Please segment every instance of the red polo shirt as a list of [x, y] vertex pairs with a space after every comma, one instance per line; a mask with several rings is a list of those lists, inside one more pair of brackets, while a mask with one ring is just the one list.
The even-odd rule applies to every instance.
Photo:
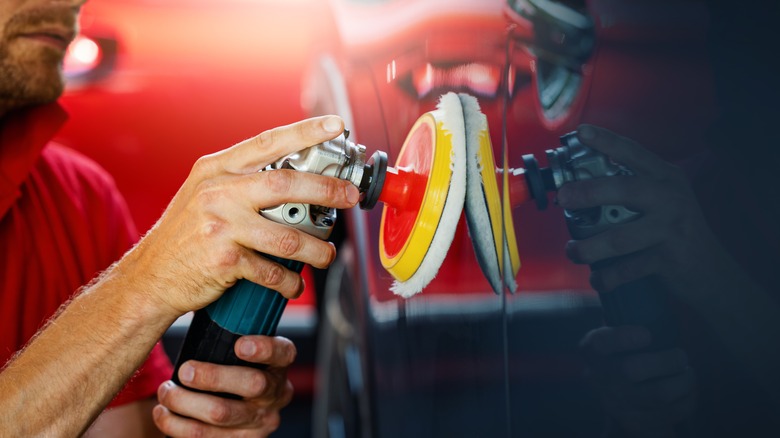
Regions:
[[[110, 176], [94, 162], [70, 149], [49, 142], [68, 116], [56, 103], [9, 116], [0, 127], [0, 364], [4, 364], [80, 286], [84, 285], [124, 254], [136, 240], [138, 236], [127, 207]], [[159, 342], [145, 364], [110, 405], [115, 406], [153, 396], [159, 384], [171, 376], [172, 368]]]

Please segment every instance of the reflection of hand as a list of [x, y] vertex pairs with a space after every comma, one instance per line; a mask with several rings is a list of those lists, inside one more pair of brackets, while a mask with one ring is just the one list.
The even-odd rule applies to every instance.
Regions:
[[641, 218], [614, 227], [598, 235], [583, 240], [568, 242], [567, 255], [577, 263], [592, 264], [601, 260], [619, 257], [611, 263], [593, 272], [591, 279], [594, 288], [600, 291], [610, 291], [623, 284], [655, 273], [670, 284], [680, 286], [690, 284], [696, 278], [685, 278], [689, 273], [707, 271], [700, 269], [692, 269], [692, 265], [702, 262], [717, 244], [705, 221], [692, 191], [680, 169], [662, 160], [633, 141], [603, 129], [584, 124], [578, 131], [579, 138], [584, 144], [604, 153], [632, 170], [635, 175], [593, 179], [566, 184], [558, 191], [558, 203], [563, 208], [576, 209], [607, 205], [623, 205], [642, 214]]
[[249, 362], [267, 364], [267, 368], [263, 370], [239, 366], [223, 366], [194, 361], [185, 362], [179, 370], [179, 376], [182, 382], [193, 388], [211, 392], [224, 392], [240, 395], [242, 400], [232, 400], [209, 394], [194, 392], [178, 386], [171, 381], [164, 382], [158, 389], [159, 404], [154, 410], [155, 423], [161, 431], [172, 437], [201, 436], [266, 436], [278, 428], [280, 420], [279, 411], [291, 401], [293, 391], [292, 386], [286, 376], [287, 368], [295, 358], [296, 350], [292, 342], [283, 337], [244, 336], [236, 343], [235, 350], [238, 357]]
[[598, 328], [586, 334], [580, 345], [587, 364], [588, 377], [602, 398], [607, 412], [621, 432], [615, 435], [638, 437], [673, 437], [675, 425], [692, 415], [695, 407], [695, 377], [683, 350], [677, 348], [669, 350], [652, 352], [636, 352], [650, 343], [650, 334], [645, 328], [634, 326]]
[[333, 138], [344, 129], [341, 119], [331, 116], [311, 119], [270, 130], [220, 152], [200, 158], [159, 221], [142, 240], [115, 268], [114, 272], [132, 278], [139, 290], [145, 290], [156, 306], [176, 315], [200, 308], [213, 301], [227, 288], [242, 278], [278, 291], [286, 297], [296, 297], [304, 288], [299, 275], [263, 257], [260, 252], [284, 258], [297, 260], [321, 268], [326, 266], [336, 257], [333, 245], [295, 229], [272, 222], [256, 213], [261, 209], [289, 202], [298, 202], [340, 208], [353, 207], [359, 198], [358, 190], [351, 183], [336, 178], [289, 170], [259, 171], [272, 162], [290, 153]]

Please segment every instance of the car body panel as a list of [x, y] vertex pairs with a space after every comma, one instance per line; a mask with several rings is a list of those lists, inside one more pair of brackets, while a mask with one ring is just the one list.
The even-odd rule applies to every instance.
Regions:
[[[351, 212], [334, 285], [325, 292], [325, 318], [321, 329], [332, 338], [319, 352], [319, 388], [313, 428], [322, 436], [598, 436], [604, 426], [602, 408], [585, 383], [576, 344], [587, 331], [602, 324], [600, 302], [588, 283], [588, 266], [575, 266], [565, 256], [564, 247], [569, 238], [562, 212], [554, 206], [540, 212], [532, 202], [511, 208], [521, 262], [517, 292], [494, 293], [479, 268], [464, 220], [460, 222], [450, 250], [436, 278], [419, 294], [407, 300], [391, 294], [392, 277], [382, 269], [378, 255], [379, 211]], [[710, 77], [703, 54], [705, 23], [703, 2], [634, 2], [630, 5], [612, 1], [582, 2], [579, 11], [592, 20], [595, 43], [585, 58], [550, 59], [541, 44], [540, 25], [517, 11], [531, 3], [552, 5], [560, 2], [490, 1], [421, 1], [405, 0], [370, 2], [335, 0], [329, 2], [336, 40], [326, 38], [308, 70], [303, 89], [308, 115], [332, 111], [346, 116], [354, 140], [372, 150], [386, 150], [391, 167], [407, 133], [417, 117], [435, 107], [438, 96], [449, 91], [475, 94], [488, 120], [497, 168], [506, 171], [523, 166], [522, 155], [531, 153], [543, 158], [545, 150], [558, 146], [558, 137], [584, 123], [604, 125], [642, 142], [670, 161], [688, 159], [704, 149], [699, 133], [713, 120]], [[577, 83], [563, 109], [552, 111], [542, 105], [556, 81], [540, 79], [545, 64], [569, 65], [576, 63]], [[498, 88], [487, 86], [494, 71], [500, 72]], [[649, 120], [665, 128], [654, 130]]]

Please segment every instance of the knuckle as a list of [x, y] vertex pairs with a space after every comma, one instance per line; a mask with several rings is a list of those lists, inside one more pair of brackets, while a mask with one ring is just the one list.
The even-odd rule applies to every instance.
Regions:
[[293, 183], [293, 175], [292, 171], [282, 169], [264, 172], [268, 175], [266, 176], [268, 189], [278, 194], [284, 194], [289, 192]]
[[222, 251], [219, 255], [215, 260], [216, 266], [219, 270], [229, 269], [234, 267], [238, 265], [243, 258], [241, 250], [236, 248], [233, 248]]
[[329, 202], [334, 202], [342, 198], [345, 191], [344, 186], [342, 181], [334, 178], [327, 178], [323, 186], [324, 194]]
[[278, 239], [278, 249], [281, 257], [288, 258], [296, 254], [302, 246], [302, 239], [300, 234], [296, 230], [290, 229], [284, 231]]
[[335, 260], [336, 256], [336, 249], [331, 243], [327, 242], [318, 242], [319, 248], [322, 248], [319, 252], [320, 258], [316, 261], [311, 264], [315, 267], [322, 269], [327, 267]]
[[207, 172], [214, 167], [215, 157], [212, 155], [206, 155], [198, 158], [195, 162], [192, 167], [191, 173], [194, 175], [199, 175]]
[[273, 130], [266, 130], [255, 137], [255, 142], [258, 147], [264, 149], [272, 147], [275, 143], [276, 139], [276, 132]]
[[215, 371], [212, 367], [205, 364], [198, 364], [198, 366], [194, 366], [195, 371], [194, 374], [193, 381], [207, 388], [212, 388], [218, 381]]
[[187, 431], [185, 436], [193, 438], [202, 438], [206, 436], [205, 426], [201, 424], [192, 424]]
[[284, 278], [284, 269], [279, 265], [275, 263], [270, 263], [264, 270], [262, 273], [262, 277], [264, 280], [264, 284], [268, 286], [277, 286], [281, 284]]
[[265, 373], [259, 371], [254, 373], [253, 373], [246, 383], [250, 393], [253, 395], [249, 398], [259, 397], [263, 394], [267, 387], [267, 379]]
[[228, 405], [220, 400], [214, 403], [208, 408], [207, 412], [207, 416], [214, 424], [221, 425], [226, 423], [230, 420], [232, 413]]
[[221, 235], [226, 229], [228, 225], [225, 221], [215, 217], [207, 221], [202, 225], [201, 230], [202, 235], [207, 238], [212, 238]]

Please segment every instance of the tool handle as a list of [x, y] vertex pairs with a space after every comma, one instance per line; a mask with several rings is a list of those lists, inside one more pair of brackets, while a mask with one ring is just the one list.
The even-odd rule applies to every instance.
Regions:
[[648, 276], [622, 285], [609, 292], [600, 292], [599, 295], [603, 310], [605, 322], [609, 326], [636, 325], [646, 327], [651, 334], [652, 338], [651, 344], [643, 351], [654, 351], [670, 349], [679, 346], [679, 336], [677, 324], [671, 309], [666, 290], [656, 277]]
[[[231, 287], [217, 300], [208, 306], [195, 312], [177, 359], [172, 380], [177, 384], [183, 386], [178, 377], [178, 371], [181, 365], [189, 359], [225, 365], [240, 365], [264, 369], [264, 365], [244, 361], [235, 356], [234, 345], [238, 338], [245, 335], [275, 335], [278, 324], [288, 300], [276, 291], [246, 280], [240, 280]], [[270, 259], [283, 265], [293, 271], [300, 273], [305, 265], [301, 262], [265, 255]], [[219, 396], [236, 399], [240, 398], [232, 394], [218, 393]]]
[[[636, 325], [646, 327], [652, 336], [651, 344], [642, 351], [655, 351], [673, 348], [679, 346], [679, 331], [678, 324], [669, 301], [669, 292], [657, 277], [651, 275], [621, 285], [611, 291], [599, 293], [605, 321], [608, 326]], [[596, 208], [575, 212], [566, 211], [565, 216], [570, 235], [578, 241], [601, 233], [616, 225], [600, 220], [583, 227], [581, 218], [591, 215], [595, 217], [604, 217], [604, 208]], [[592, 264], [590, 268], [594, 271], [605, 267], [614, 262], [613, 258]], [[635, 220], [639, 214], [626, 216], [625, 222]]]

